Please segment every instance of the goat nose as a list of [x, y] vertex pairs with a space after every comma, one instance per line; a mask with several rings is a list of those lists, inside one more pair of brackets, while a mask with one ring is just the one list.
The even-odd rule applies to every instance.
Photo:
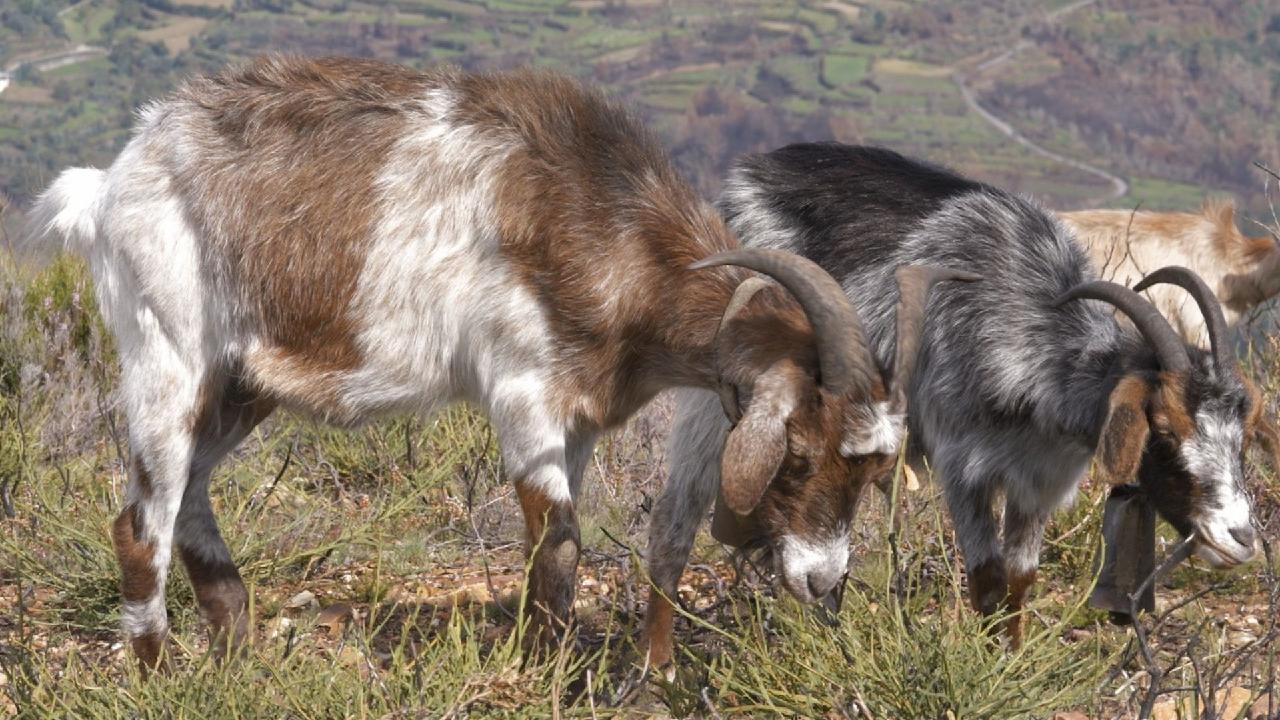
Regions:
[[833, 577], [826, 573], [810, 573], [807, 578], [808, 587], [812, 597], [816, 600], [828, 596], [834, 588], [840, 578], [839, 574]]
[[1229, 532], [1233, 539], [1242, 546], [1250, 549], [1254, 548], [1257, 538], [1257, 534], [1253, 527], [1249, 525], [1245, 525], [1235, 528], [1231, 528]]

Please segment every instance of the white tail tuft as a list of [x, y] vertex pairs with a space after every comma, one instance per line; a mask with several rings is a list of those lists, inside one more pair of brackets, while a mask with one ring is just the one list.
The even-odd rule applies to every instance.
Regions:
[[84, 255], [94, 242], [97, 234], [97, 211], [105, 175], [103, 171], [91, 168], [74, 168], [64, 171], [46, 191], [41, 194], [30, 209], [26, 231], [20, 234], [16, 249], [18, 256], [47, 263], [56, 252], [55, 239], [61, 239], [62, 245], [68, 251]]

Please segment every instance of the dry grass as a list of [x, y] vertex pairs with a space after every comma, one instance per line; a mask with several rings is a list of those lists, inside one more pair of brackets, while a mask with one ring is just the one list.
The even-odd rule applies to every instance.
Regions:
[[[354, 432], [335, 431], [284, 415], [270, 420], [214, 475], [214, 508], [254, 597], [254, 645], [248, 657], [224, 669], [206, 661], [204, 634], [181, 570], [172, 577], [169, 600], [178, 666], [173, 675], [142, 683], [119, 637], [116, 569], [106, 531], [123, 491], [123, 421], [115, 402], [114, 361], [80, 269], [63, 261], [34, 279], [16, 277], [7, 265], [0, 300], [0, 626], [0, 708], [23, 717], [306, 718], [709, 716], [1023, 718], [1075, 708], [1093, 718], [1132, 715], [1150, 678], [1127, 632], [1085, 607], [1100, 510], [1098, 491], [1087, 488], [1078, 506], [1057, 518], [1049, 530], [1039, 597], [1029, 608], [1031, 636], [1021, 651], [1011, 652], [991, 638], [991, 626], [967, 608], [961, 564], [935, 488], [906, 496], [903, 526], [890, 529], [879, 498], [869, 497], [855, 535], [856, 558], [837, 627], [773, 591], [770, 579], [704, 538], [679, 590], [685, 609], [676, 623], [681, 665], [674, 684], [642, 678], [637, 665], [645, 583], [636, 548], [644, 547], [648, 502], [660, 487], [669, 406], [661, 401], [599, 447], [581, 506], [585, 544], [574, 643], [531, 663], [520, 657], [521, 520], [510, 487], [504, 483], [492, 433], [476, 414], [459, 408], [427, 421], [402, 420]], [[1175, 608], [1159, 628], [1151, 627], [1152, 651], [1168, 670], [1159, 702], [1225, 701], [1231, 688], [1274, 689], [1274, 647], [1262, 640], [1274, 612], [1274, 559], [1224, 577], [1186, 567], [1160, 589], [1161, 609]], [[1280, 491], [1262, 474], [1253, 477], [1269, 538], [1278, 536]], [[1280, 349], [1270, 345], [1253, 357], [1271, 398], [1278, 388]]]

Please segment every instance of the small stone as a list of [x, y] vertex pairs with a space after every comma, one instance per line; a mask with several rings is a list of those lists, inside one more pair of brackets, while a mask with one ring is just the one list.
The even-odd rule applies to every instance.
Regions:
[[1257, 641], [1257, 636], [1250, 632], [1241, 630], [1232, 630], [1227, 633], [1227, 642], [1234, 648], [1240, 648], [1251, 644]]
[[1252, 615], [1248, 615], [1243, 619], [1246, 625], [1256, 626], [1260, 625], [1260, 622], [1256, 616]]
[[1269, 711], [1280, 710], [1280, 707], [1272, 707], [1269, 696], [1264, 694], [1255, 700], [1248, 710], [1248, 716], [1249, 720], [1266, 720], [1275, 716], [1269, 715]]
[[1090, 720], [1084, 713], [1077, 711], [1058, 711], [1052, 716], [1052, 720]]
[[354, 610], [350, 605], [343, 603], [336, 603], [321, 610], [316, 619], [317, 626], [325, 627], [331, 636], [340, 634], [343, 628], [351, 619]]
[[303, 590], [292, 597], [285, 603], [285, 607], [289, 609], [298, 609], [319, 606], [316, 597], [311, 591]]
[[1224, 710], [1220, 717], [1224, 720], [1242, 720], [1246, 717], [1244, 713], [1252, 698], [1252, 693], [1244, 687], [1234, 686], [1226, 691]]
[[284, 616], [277, 616], [266, 621], [264, 629], [268, 640], [273, 640], [287, 635], [289, 630], [294, 624], [292, 619]]
[[471, 584], [463, 587], [457, 592], [459, 604], [474, 604], [479, 605], [486, 604], [493, 601], [493, 597], [486, 583], [481, 582]]
[[1151, 716], [1152, 720], [1179, 720], [1178, 715], [1177, 705], [1174, 700], [1168, 699], [1157, 703], [1152, 709]]

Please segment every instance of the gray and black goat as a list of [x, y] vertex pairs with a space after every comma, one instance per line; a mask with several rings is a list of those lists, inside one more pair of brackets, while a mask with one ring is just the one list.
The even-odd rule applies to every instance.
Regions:
[[[1093, 460], [1109, 483], [1139, 483], [1163, 517], [1185, 536], [1195, 535], [1198, 556], [1221, 568], [1251, 560], [1259, 543], [1243, 478], [1243, 454], [1250, 439], [1265, 429], [1259, 393], [1241, 371], [1229, 345], [1220, 305], [1198, 276], [1174, 266], [1154, 272], [1133, 289], [1100, 280], [1079, 243], [1044, 208], [1026, 199], [887, 150], [821, 143], [794, 145], [742, 160], [730, 174], [720, 208], [745, 245], [796, 252], [818, 263], [841, 283], [865, 325], [852, 331], [866, 336], [882, 367], [891, 367], [895, 351], [895, 268], [919, 263], [982, 274], [988, 281], [940, 287], [926, 317], [908, 399], [912, 451], [925, 454], [942, 484], [966, 563], [972, 604], [983, 613], [1020, 610], [1037, 571], [1043, 531], [1050, 514], [1071, 500]], [[731, 429], [714, 394], [691, 390], [681, 400], [671, 454], [672, 475], [655, 509], [650, 562], [657, 606], [673, 594], [698, 525], [716, 494], [724, 435]], [[1188, 290], [1205, 317], [1212, 343], [1209, 352], [1185, 343], [1139, 291], [1164, 282]], [[1016, 611], [1005, 629], [1016, 644], [1022, 632]], [[1004, 496], [1003, 542], [993, 505]], [[1133, 320], [1133, 328], [1116, 322], [1110, 305]], [[750, 517], [735, 519], [749, 529]]]

